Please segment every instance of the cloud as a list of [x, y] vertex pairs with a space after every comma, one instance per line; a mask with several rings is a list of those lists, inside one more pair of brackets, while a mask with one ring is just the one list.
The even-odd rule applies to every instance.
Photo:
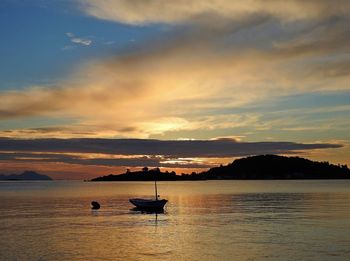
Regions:
[[83, 45], [88, 46], [92, 43], [92, 41], [88, 39], [78, 38], [73, 38], [72, 37], [71, 42]]
[[81, 154], [53, 153], [30, 153], [16, 152], [6, 153], [0, 152], [0, 161], [20, 163], [29, 162], [46, 164], [44, 163], [60, 163], [80, 165], [97, 166], [105, 166], [114, 167], [118, 166], [137, 167], [145, 166], [152, 167], [186, 168], [210, 168], [212, 165], [194, 162], [190, 159], [173, 160], [169, 164], [169, 159], [165, 159], [159, 156], [155, 157], [148, 157], [144, 156], [125, 158], [111, 157], [108, 155], [94, 155], [86, 154], [88, 155]]
[[348, 0], [335, 0], [331, 1], [323, 0], [311, 0], [307, 1], [299, 0], [291, 0], [284, 2], [277, 0], [263, 1], [265, 0], [248, 0], [240, 1], [222, 0], [200, 1], [194, 0], [166, 1], [152, 0], [148, 1], [130, 0], [106, 0], [102, 1], [86, 0], [79, 0], [81, 9], [89, 15], [102, 19], [137, 25], [155, 23], [167, 23], [172, 24], [202, 21], [204, 17], [221, 17], [227, 20], [259, 14], [264, 14], [275, 17], [282, 20], [291, 21], [306, 19], [316, 19], [322, 17], [329, 17], [349, 13], [350, 7]]
[[[175, 24], [160, 36], [138, 42], [136, 47], [113, 53], [106, 59], [97, 59], [83, 64], [66, 79], [53, 86], [32, 86], [21, 90], [0, 92], [0, 120], [19, 120], [30, 117], [53, 118], [74, 118], [76, 123], [66, 126], [58, 126], [63, 130], [54, 132], [33, 131], [32, 128], [8, 130], [6, 136], [20, 137], [26, 133], [31, 137], [72, 137], [81, 135], [87, 137], [137, 137], [144, 138], [173, 131], [220, 129], [248, 126], [259, 127], [256, 114], [235, 114], [236, 109], [276, 97], [301, 93], [349, 90], [349, 75], [345, 73], [349, 60], [349, 5], [347, 1], [289, 1], [283, 4], [279, 1], [233, 1], [142, 1], [106, 1], [80, 1], [81, 7], [87, 14], [104, 19], [132, 24], [164, 23]], [[68, 37], [77, 44], [88, 44], [87, 39], [77, 37], [72, 33], [67, 33]], [[212, 113], [228, 109], [234, 112], [230, 114]]]
[[[71, 42], [77, 44], [85, 46], [88, 46], [92, 44], [92, 40], [85, 38], [76, 37], [73, 33], [69, 32], [66, 33], [66, 34], [70, 39]], [[66, 51], [67, 47], [66, 49], [67, 45], [65, 48]]]
[[143, 155], [154, 156], [161, 155], [174, 158], [201, 157], [232, 157], [262, 154], [282, 154], [295, 153], [299, 151], [319, 149], [336, 148], [343, 147], [339, 144], [320, 143], [310, 144], [287, 142], [240, 142], [230, 139], [206, 140], [166, 140], [144, 139], [49, 139], [16, 139], [0, 138], [0, 147], [2, 151], [35, 152], [77, 153], [97, 153], [121, 155]]
[[72, 50], [76, 47], [72, 45], [67, 45], [63, 47], [60, 49], [64, 51]]

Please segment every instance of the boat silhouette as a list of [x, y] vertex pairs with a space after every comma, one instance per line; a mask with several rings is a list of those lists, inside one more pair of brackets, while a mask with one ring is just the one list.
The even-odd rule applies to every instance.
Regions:
[[169, 201], [165, 199], [159, 199], [159, 197], [157, 187], [157, 183], [156, 178], [154, 182], [155, 192], [155, 200], [151, 199], [133, 198], [129, 199], [130, 203], [131, 203], [137, 208], [143, 210], [141, 209], [148, 210], [162, 210], [167, 202]]

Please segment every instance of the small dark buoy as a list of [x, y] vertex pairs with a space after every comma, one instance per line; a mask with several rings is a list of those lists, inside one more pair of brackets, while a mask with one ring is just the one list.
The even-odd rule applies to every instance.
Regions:
[[92, 208], [93, 209], [95, 210], [100, 209], [100, 205], [97, 201], [93, 201], [91, 202]]

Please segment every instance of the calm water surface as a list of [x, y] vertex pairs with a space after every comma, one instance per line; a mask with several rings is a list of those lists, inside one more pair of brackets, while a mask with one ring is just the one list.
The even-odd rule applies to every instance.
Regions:
[[[181, 182], [159, 182], [159, 193], [169, 200], [164, 214], [147, 214], [133, 211], [128, 199], [132, 197], [153, 196], [153, 184], [148, 182], [116, 182], [100, 183], [59, 181], [49, 182], [0, 182], [0, 260], [150, 260], [350, 260], [350, 181], [213, 181]], [[99, 201], [103, 207], [98, 211], [90, 211], [90, 203], [93, 199]]]

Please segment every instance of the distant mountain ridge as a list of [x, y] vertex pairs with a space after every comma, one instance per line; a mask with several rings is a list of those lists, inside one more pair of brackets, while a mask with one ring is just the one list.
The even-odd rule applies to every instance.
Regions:
[[52, 178], [46, 175], [40, 174], [34, 171], [25, 171], [21, 174], [16, 175], [18, 174], [1, 175], [0, 173], [0, 180], [52, 180]]
[[325, 162], [318, 162], [298, 157], [289, 157], [274, 155], [258, 155], [234, 160], [233, 162], [225, 166], [215, 167], [200, 173], [185, 174], [177, 175], [174, 171], [170, 172], [161, 172], [159, 168], [150, 170], [146, 167], [139, 171], [132, 172], [128, 170], [125, 174], [103, 176], [92, 179], [91, 181], [144, 181], [157, 179], [158, 180], [211, 180], [226, 179], [230, 180], [234, 179], [245, 180], [299, 179], [350, 179], [350, 169], [345, 165], [336, 165]]

